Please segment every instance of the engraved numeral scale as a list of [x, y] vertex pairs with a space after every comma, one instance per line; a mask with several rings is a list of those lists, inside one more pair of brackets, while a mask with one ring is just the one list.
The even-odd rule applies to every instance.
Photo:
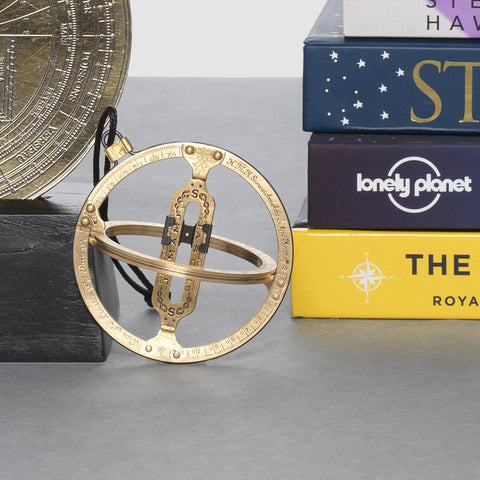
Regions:
[[0, 0], [0, 146], [0, 198], [17, 199], [33, 199], [43, 194], [68, 175], [91, 148], [98, 119], [105, 108], [118, 102], [126, 78], [130, 52], [130, 10], [128, 0], [56, 0]]

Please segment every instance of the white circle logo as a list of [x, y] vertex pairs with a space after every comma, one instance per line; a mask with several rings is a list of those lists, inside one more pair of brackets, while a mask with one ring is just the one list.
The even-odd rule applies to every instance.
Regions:
[[[388, 172], [388, 176], [384, 178], [371, 178], [358, 171], [356, 175], [356, 192], [374, 192], [385, 193], [392, 204], [400, 210], [410, 214], [418, 214], [426, 211], [436, 205], [443, 193], [456, 195], [463, 192], [468, 193], [472, 192], [472, 178], [467, 175], [462, 178], [442, 178], [439, 169], [430, 161], [424, 158], [416, 156], [410, 156], [397, 161]], [[454, 201], [458, 203], [458, 197]]]
[[[430, 167], [438, 179], [440, 176], [440, 172], [436, 166], [430, 161], [424, 158], [416, 156], [411, 156], [402, 159], [394, 164], [389, 171], [388, 174], [389, 177], [393, 177], [397, 169], [407, 162], [420, 162]], [[399, 200], [395, 199], [392, 193], [388, 193], [388, 197], [391, 202], [398, 208], [403, 211], [409, 213], [420, 213], [428, 210], [436, 204], [440, 198], [440, 193], [437, 193], [431, 201], [427, 204], [423, 206], [415, 208], [410, 208], [400, 204]]]

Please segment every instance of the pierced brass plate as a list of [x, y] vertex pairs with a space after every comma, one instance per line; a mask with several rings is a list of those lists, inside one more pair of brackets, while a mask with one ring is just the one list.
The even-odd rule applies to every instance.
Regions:
[[[175, 363], [186, 363], [204, 361], [226, 354], [246, 343], [264, 327], [278, 308], [288, 287], [292, 266], [293, 247], [291, 230], [286, 212], [276, 193], [264, 177], [244, 160], [230, 152], [218, 148], [196, 143], [173, 143], [156, 146], [141, 152], [124, 161], [108, 173], [91, 192], [82, 209], [78, 220], [74, 242], [74, 268], [79, 289], [88, 308], [101, 327], [119, 343], [138, 354], [157, 360]], [[109, 313], [99, 299], [89, 270], [88, 243], [114, 258], [156, 272], [151, 303], [160, 315], [160, 329], [155, 337], [145, 340], [127, 331]], [[277, 240], [277, 260], [249, 246], [211, 234], [215, 204], [205, 185], [209, 171], [220, 165], [229, 169], [247, 181], [264, 202], [273, 221]], [[144, 166], [170, 158], [184, 158], [192, 168], [192, 178], [173, 194], [165, 225], [141, 222], [106, 222], [99, 216], [99, 208], [112, 190], [126, 177]], [[236, 284], [265, 284], [267, 297], [253, 317], [232, 334], [213, 343], [192, 347], [182, 347], [174, 334], [179, 321], [194, 310], [201, 281]], [[144, 235], [161, 238], [161, 258], [155, 258], [124, 247], [109, 238], [122, 235]], [[209, 248], [218, 249], [243, 259], [256, 267], [237, 271], [208, 269], [203, 266]], [[173, 275], [186, 279], [180, 302], [172, 303], [169, 293]], [[186, 207], [193, 202], [200, 206], [196, 226], [190, 227], [183, 224]], [[181, 242], [190, 243], [191, 251], [188, 264], [176, 263], [177, 250]]]
[[0, 0], [0, 197], [21, 199], [36, 198], [62, 180], [81, 160], [91, 147], [99, 116], [106, 106], [117, 104], [126, 77], [130, 51], [130, 13], [128, 0]]

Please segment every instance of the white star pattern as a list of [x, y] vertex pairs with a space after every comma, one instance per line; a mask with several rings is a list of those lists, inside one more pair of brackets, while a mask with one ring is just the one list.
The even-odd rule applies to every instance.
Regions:
[[338, 60], [338, 53], [336, 53], [333, 49], [332, 52], [329, 54], [332, 60], [332, 61], [337, 62]]
[[320, 77], [320, 89], [318, 93], [322, 99], [321, 111], [324, 119], [328, 121], [324, 124], [345, 131], [363, 126], [384, 128], [397, 123], [404, 113], [403, 101], [399, 100], [398, 85], [402, 85], [406, 78], [412, 75], [409, 67], [403, 62], [402, 56], [393, 51], [386, 50], [385, 45], [381, 48], [366, 49], [352, 57], [343, 53], [342, 47], [330, 45], [323, 55], [324, 69], [325, 74]]

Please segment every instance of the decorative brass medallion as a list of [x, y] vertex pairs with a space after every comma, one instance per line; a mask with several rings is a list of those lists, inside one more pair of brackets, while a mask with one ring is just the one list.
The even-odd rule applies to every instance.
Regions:
[[[286, 292], [291, 274], [293, 249], [291, 229], [285, 209], [273, 188], [251, 165], [232, 153], [215, 147], [194, 143], [174, 143], [156, 146], [138, 153], [119, 164], [102, 179], [89, 195], [82, 209], [78, 220], [74, 242], [74, 268], [79, 289], [88, 308], [101, 327], [114, 339], [127, 348], [143, 356], [167, 362], [186, 363], [208, 360], [225, 354], [243, 345], [263, 328], [278, 308]], [[151, 303], [160, 315], [160, 328], [157, 335], [147, 340], [139, 338], [122, 327], [108, 312], [99, 299], [90, 273], [88, 254], [89, 243], [109, 256], [133, 265], [156, 272]], [[278, 257], [276, 262], [266, 254], [246, 245], [212, 234], [213, 216], [215, 208], [215, 201], [206, 189], [208, 171], [220, 165], [229, 169], [247, 181], [264, 202], [273, 221], [276, 233]], [[100, 217], [99, 208], [112, 190], [126, 177], [144, 166], [170, 158], [183, 158], [191, 165], [193, 173], [188, 183], [173, 194], [165, 225], [137, 222], [105, 221]], [[181, 347], [176, 337], [176, 328], [180, 320], [194, 310], [201, 281], [236, 284], [264, 284], [267, 290], [265, 300], [253, 317], [234, 333], [213, 343], [192, 347]], [[110, 237], [122, 235], [143, 235], [161, 238], [161, 250], [159, 258], [146, 255], [120, 245]], [[244, 270], [217, 270], [205, 268], [204, 263], [209, 248], [221, 250], [250, 262], [255, 268]], [[181, 301], [173, 303], [169, 297], [171, 282], [174, 276], [184, 278], [185, 282]], [[185, 208], [192, 202], [200, 205], [196, 226], [189, 226], [184, 223]], [[188, 265], [175, 262], [180, 242], [191, 244], [191, 251]]]
[[0, 0], [0, 197], [25, 199], [38, 197], [61, 180], [76, 166], [91, 147], [98, 117], [106, 106], [117, 103], [125, 80], [130, 52], [130, 16], [128, 0]]

